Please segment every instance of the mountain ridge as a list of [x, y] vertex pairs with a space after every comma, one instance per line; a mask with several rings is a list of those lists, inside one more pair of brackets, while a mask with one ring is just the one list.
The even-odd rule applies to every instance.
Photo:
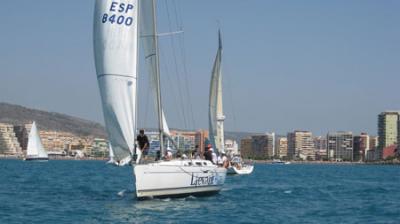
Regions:
[[[1, 102], [0, 103], [0, 123], [7, 123], [15, 125], [22, 125], [36, 121], [39, 129], [42, 130], [61, 131], [68, 132], [81, 136], [90, 136], [94, 137], [107, 138], [104, 126], [102, 124], [92, 121], [56, 112], [50, 112], [42, 110], [29, 108], [24, 106]], [[261, 133], [241, 132], [225, 131], [225, 139], [235, 139], [239, 145], [241, 139], [251, 135], [259, 134]], [[189, 130], [179, 129], [179, 128], [172, 130], [185, 131], [191, 131]], [[148, 130], [157, 130], [155, 129], [149, 128]]]

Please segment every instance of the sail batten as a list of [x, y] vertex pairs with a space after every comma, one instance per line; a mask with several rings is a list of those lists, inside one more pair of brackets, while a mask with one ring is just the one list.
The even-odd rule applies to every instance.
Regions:
[[132, 155], [134, 148], [136, 124], [136, 93], [138, 40], [137, 36], [138, 32], [138, 0], [98, 0], [95, 2], [94, 25], [94, 52], [98, 84], [101, 96], [103, 113], [108, 136], [114, 155], [116, 161], [129, 161]]
[[209, 112], [209, 132], [211, 144], [216, 148], [218, 152], [224, 152], [224, 128], [223, 124], [225, 117], [223, 113], [222, 90], [222, 71], [221, 67], [222, 57], [222, 43], [221, 34], [219, 30], [218, 35], [218, 48], [216, 56], [213, 67], [211, 81], [210, 85]]

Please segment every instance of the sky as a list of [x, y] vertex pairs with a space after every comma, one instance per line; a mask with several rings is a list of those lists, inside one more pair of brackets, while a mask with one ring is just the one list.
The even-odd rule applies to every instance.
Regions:
[[[158, 29], [160, 33], [181, 30], [185, 33], [160, 38], [163, 103], [170, 128], [208, 129], [208, 96], [211, 71], [217, 48], [217, 29], [221, 27], [223, 43], [223, 71], [225, 131], [269, 132], [274, 131], [280, 134], [299, 129], [312, 131], [316, 135], [324, 135], [330, 131], [352, 131], [356, 134], [363, 131], [372, 134], [377, 133], [377, 115], [382, 111], [400, 109], [399, 85], [400, 81], [400, 1], [341, 0], [335, 1], [291, 0], [159, 0], [158, 5]], [[92, 36], [94, 0], [80, 0], [58, 1], [46, 0], [26, 1], [3, 1], [0, 17], [0, 101], [66, 114], [104, 123], [94, 65]], [[153, 102], [148, 90], [145, 71], [141, 70], [139, 78], [139, 126], [155, 126]]]

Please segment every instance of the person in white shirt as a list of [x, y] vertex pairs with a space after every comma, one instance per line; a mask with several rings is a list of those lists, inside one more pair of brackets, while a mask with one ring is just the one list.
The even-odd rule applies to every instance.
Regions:
[[216, 160], [218, 160], [217, 157], [217, 156], [212, 147], [209, 149], [211, 151], [212, 157], [212, 162], [215, 164], [217, 164], [218, 161]]
[[223, 162], [221, 155], [218, 155], [217, 160], [217, 164], [220, 166], [222, 166]]
[[167, 160], [172, 160], [173, 155], [171, 149], [169, 148], [168, 147], [165, 158]]
[[223, 151], [222, 156], [222, 165], [224, 168], [228, 168], [229, 166], [229, 161], [225, 153]]

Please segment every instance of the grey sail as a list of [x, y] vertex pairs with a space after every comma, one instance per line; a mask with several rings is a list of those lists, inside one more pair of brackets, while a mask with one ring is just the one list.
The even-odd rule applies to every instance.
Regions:
[[222, 45], [221, 34], [219, 30], [218, 35], [218, 48], [212, 71], [210, 86], [209, 105], [209, 132], [211, 144], [216, 148], [218, 152], [224, 152], [224, 121], [225, 117], [223, 113], [222, 90], [222, 71], [221, 67], [222, 55]]

